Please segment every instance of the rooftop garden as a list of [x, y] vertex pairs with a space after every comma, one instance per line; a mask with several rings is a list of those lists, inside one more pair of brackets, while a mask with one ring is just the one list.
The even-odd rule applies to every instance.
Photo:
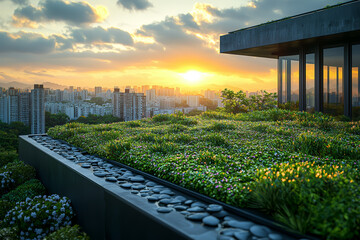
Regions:
[[180, 113], [173, 115], [157, 115], [152, 118], [139, 121], [94, 125], [89, 125], [78, 123], [70, 123], [52, 128], [47, 133], [54, 138], [64, 140], [91, 153], [120, 162], [213, 198], [238, 207], [255, 209], [263, 212], [290, 228], [304, 233], [317, 235], [325, 239], [354, 239], [360, 237], [360, 176], [359, 172], [360, 156], [360, 122], [341, 122], [320, 113], [314, 114], [277, 109], [234, 114], [219, 112], [206, 112], [196, 117], [187, 117]]

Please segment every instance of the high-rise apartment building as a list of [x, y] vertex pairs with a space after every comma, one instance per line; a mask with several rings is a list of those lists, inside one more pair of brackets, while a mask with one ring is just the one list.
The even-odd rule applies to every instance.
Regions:
[[43, 85], [36, 84], [35, 83], [34, 88], [31, 92], [31, 97], [30, 106], [31, 104], [30, 121], [31, 133], [34, 134], [41, 134], [45, 133], [45, 94], [44, 90]]
[[18, 97], [19, 105], [18, 109], [19, 113], [18, 117], [19, 115], [18, 121], [22, 122], [23, 123], [27, 126], [31, 125], [30, 124], [30, 92], [21, 92]]
[[96, 97], [100, 97], [102, 92], [102, 87], [100, 86], [96, 86], [95, 89], [95, 95]]
[[144, 94], [142, 93], [137, 93], [131, 92], [129, 88], [125, 88], [125, 92], [121, 92], [120, 93], [119, 88], [114, 88], [113, 99], [113, 116], [118, 117], [126, 121], [139, 120], [145, 117], [146, 107], [146, 99]]

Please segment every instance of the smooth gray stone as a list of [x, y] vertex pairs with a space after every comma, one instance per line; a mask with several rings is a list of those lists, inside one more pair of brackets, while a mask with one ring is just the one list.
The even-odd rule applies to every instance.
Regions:
[[166, 194], [160, 194], [159, 199], [165, 199], [165, 198], [169, 199], [172, 197]]
[[155, 185], [154, 188], [158, 188], [163, 190], [164, 186], [160, 185]]
[[237, 240], [248, 240], [250, 238], [251, 234], [248, 232], [235, 232], [234, 235]]
[[149, 196], [148, 198], [147, 196], [147, 200], [150, 202], [154, 202], [160, 200], [158, 198], [153, 196]]
[[212, 213], [212, 215], [218, 218], [222, 218], [220, 219], [225, 218], [229, 215], [229, 213], [223, 210], [219, 212]]
[[232, 220], [225, 222], [224, 225], [235, 228], [241, 228], [239, 229], [249, 230], [252, 226], [256, 225], [254, 223], [247, 221], [243, 221]]
[[190, 205], [195, 201], [191, 200], [186, 200], [184, 203], [184, 204], [189, 205]]
[[141, 198], [142, 197], [146, 197], [150, 195], [147, 193], [140, 193]]
[[120, 181], [126, 181], [130, 180], [126, 177], [120, 176], [116, 178]]
[[215, 217], [210, 215], [211, 216], [204, 217], [202, 220], [203, 223], [207, 226], [214, 227], [218, 226], [218, 225], [220, 222], [220, 220]]
[[129, 191], [133, 194], [138, 194], [139, 192], [140, 191], [134, 190]]
[[274, 240], [282, 240], [283, 238], [284, 237], [280, 234], [274, 233], [270, 233], [268, 236], [269, 239]]
[[122, 188], [126, 188], [127, 189], [131, 188], [132, 184], [130, 183], [124, 183], [120, 185]]
[[146, 183], [146, 186], [149, 187], [153, 187], [157, 184], [155, 183], [150, 181]]
[[157, 207], [157, 211], [160, 213], [170, 213], [172, 210], [172, 208], [163, 207], [159, 207], [158, 209]]
[[236, 220], [236, 219], [230, 216], [228, 216], [224, 217], [224, 219], [225, 221]]
[[159, 202], [159, 204], [165, 204], [163, 205], [171, 204], [169, 203], [173, 200], [166, 198], [165, 199], [161, 199]]
[[128, 179], [132, 182], [144, 182], [145, 181], [144, 177], [140, 176], [134, 176], [136, 177], [131, 177]]
[[159, 193], [162, 194], [166, 194], [171, 196], [176, 194], [175, 193], [168, 189], [164, 190], [163, 190]]
[[208, 207], [206, 204], [199, 202], [195, 202], [191, 204], [191, 207], [201, 207], [205, 209]]
[[150, 189], [155, 193], [160, 193], [161, 191], [161, 189], [157, 188], [153, 187], [155, 188]]
[[264, 226], [259, 225], [255, 225], [250, 228], [250, 232], [257, 237], [263, 238], [261, 237], [267, 237], [270, 232], [271, 234], [271, 230], [268, 228]]
[[176, 211], [183, 211], [187, 209], [188, 209], [188, 207], [180, 205], [177, 205], [173, 207]]
[[172, 199], [170, 203], [175, 205], [176, 204], [181, 204], [181, 201], [176, 199]]
[[114, 177], [107, 177], [105, 180], [109, 182], [117, 182], [117, 179]]
[[223, 209], [224, 208], [220, 205], [214, 204], [210, 204], [206, 209], [206, 211], [210, 212], [208, 213], [213, 213], [222, 211]]
[[98, 177], [105, 177], [107, 174], [108, 173], [102, 172], [94, 172], [93, 174]]
[[210, 215], [207, 213], [194, 213], [196, 214], [191, 214], [186, 216], [187, 219], [189, 220], [196, 221], [200, 221], [204, 218]]
[[185, 202], [187, 199], [185, 197], [181, 196], [176, 196], [175, 199], [182, 201], [180, 202]]
[[223, 235], [218, 238], [220, 240], [234, 240], [234, 238], [229, 236], [225, 236]]
[[197, 206], [196, 207], [192, 207], [187, 210], [187, 211], [192, 212], [203, 212], [206, 210], [204, 208]]
[[151, 191], [146, 189], [145, 190], [141, 190], [140, 193], [149, 193]]
[[134, 190], [141, 190], [145, 188], [147, 186], [143, 185], [133, 185], [130, 187]]

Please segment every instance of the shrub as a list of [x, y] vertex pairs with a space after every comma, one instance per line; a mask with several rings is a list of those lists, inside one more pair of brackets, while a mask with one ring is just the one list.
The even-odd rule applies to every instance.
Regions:
[[161, 122], [170, 121], [171, 119], [171, 115], [165, 114], [159, 114], [152, 117], [152, 119], [153, 122]]
[[169, 142], [164, 142], [160, 143], [156, 143], [152, 144], [147, 148], [153, 153], [157, 153], [166, 154], [173, 153], [177, 150], [177, 146], [173, 143]]
[[261, 169], [257, 174], [257, 181], [253, 188], [251, 195], [251, 206], [256, 208], [265, 210], [268, 213], [273, 215], [276, 219], [293, 228], [304, 233], [310, 233], [325, 236], [329, 239], [352, 239], [359, 234], [360, 228], [358, 215], [360, 214], [360, 198], [353, 199], [353, 196], [359, 196], [360, 192], [360, 186], [358, 182], [354, 181], [357, 175], [357, 171], [347, 166], [335, 165], [325, 165], [319, 166], [312, 162], [301, 162], [292, 164], [284, 163], [269, 169]]
[[17, 235], [18, 231], [16, 227], [9, 227], [7, 228], [1, 228], [0, 231], [0, 239], [5, 240], [18, 240], [19, 238], [18, 233]]
[[225, 147], [229, 145], [226, 139], [220, 134], [216, 133], [212, 133], [204, 137], [204, 140], [209, 143], [213, 146], [225, 146]]
[[0, 169], [0, 182], [1, 180], [0, 193], [1, 195], [6, 193], [10, 191], [16, 187], [22, 184], [31, 179], [35, 178], [36, 172], [35, 174], [35, 169], [31, 166], [24, 163], [20, 161], [14, 161], [16, 162], [9, 163], [1, 168]]
[[168, 130], [168, 132], [172, 133], [176, 133], [181, 132], [188, 130], [189, 129], [185, 126], [180, 124], [174, 124], [170, 125], [170, 126]]
[[0, 167], [4, 167], [3, 166], [18, 159], [18, 155], [16, 151], [0, 151]]
[[37, 179], [32, 179], [19, 186], [15, 189], [4, 195], [2, 197], [3, 200], [7, 200], [11, 202], [15, 202], [24, 201], [28, 198], [32, 198], [39, 195], [44, 195], [46, 191], [46, 190], [42, 183]]
[[73, 225], [75, 226], [69, 226], [63, 227], [44, 238], [44, 240], [62, 240], [66, 239], [77, 240], [90, 240], [90, 238], [85, 234], [87, 233], [83, 233], [80, 231], [80, 227], [77, 225]]
[[29, 198], [22, 202], [17, 202], [14, 208], [7, 213], [4, 219], [4, 225], [11, 227], [17, 227], [21, 239], [43, 238], [50, 233], [57, 230], [62, 227], [71, 225], [71, 222], [74, 215], [70, 204], [70, 200], [65, 197], [61, 198], [55, 194], [50, 196], [37, 196], [32, 199]]
[[225, 122], [214, 122], [214, 123], [210, 125], [210, 126], [206, 128], [211, 131], [219, 131], [232, 130], [236, 129], [236, 126], [233, 124]]
[[226, 119], [233, 119], [234, 115], [232, 114], [227, 113], [218, 111], [206, 111], [201, 114], [201, 117], [207, 119], [215, 119], [219, 120]]
[[123, 159], [128, 157], [128, 151], [130, 151], [131, 147], [131, 142], [118, 140], [114, 140], [116, 141], [110, 141], [105, 147], [106, 154], [111, 158], [112, 157], [116, 159]]
[[128, 121], [130, 122], [126, 122], [126, 126], [131, 127], [129, 128], [133, 128], [140, 127], [141, 126], [141, 122], [139, 121]]
[[0, 218], [1, 220], [4, 219], [4, 218], [8, 211], [12, 209], [13, 208], [15, 204], [12, 202], [10, 202], [6, 200], [0, 200]]

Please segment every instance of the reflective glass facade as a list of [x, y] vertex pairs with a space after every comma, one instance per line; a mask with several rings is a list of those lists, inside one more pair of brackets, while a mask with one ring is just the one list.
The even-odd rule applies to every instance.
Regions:
[[334, 48], [324, 48], [323, 52], [323, 105], [324, 113], [335, 115], [340, 115], [344, 114], [344, 83], [343, 79], [344, 57], [344, 47], [338, 47]]
[[281, 81], [281, 85], [280, 83], [281, 89], [281, 96], [280, 103], [292, 102], [298, 104], [299, 100], [299, 55], [293, 55], [291, 56], [284, 56], [279, 58], [279, 64], [281, 64], [281, 69], [280, 67], [281, 72], [279, 81]]
[[352, 115], [354, 120], [360, 120], [360, 44], [358, 44], [352, 46], [352, 82], [351, 87], [352, 97], [351, 101], [352, 105]]
[[315, 54], [313, 53], [308, 53], [310, 54], [306, 54], [305, 59], [306, 57], [305, 63], [306, 61], [305, 72], [306, 89], [305, 96], [305, 101], [306, 111], [313, 112], [315, 111]]

